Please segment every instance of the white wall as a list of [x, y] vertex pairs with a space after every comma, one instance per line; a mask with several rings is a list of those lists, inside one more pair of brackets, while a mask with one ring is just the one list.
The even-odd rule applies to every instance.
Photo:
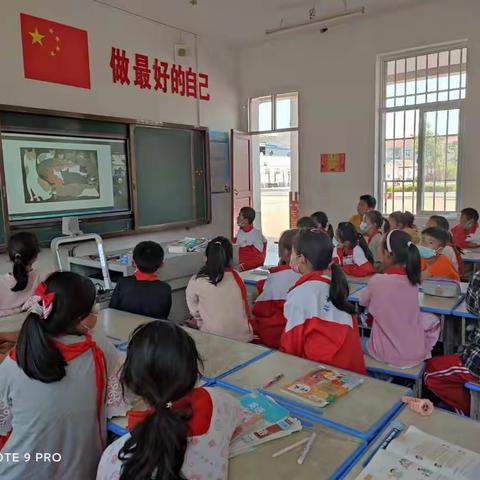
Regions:
[[[434, 3], [393, 12], [387, 15], [369, 16], [335, 28], [322, 35], [316, 31], [293, 34], [275, 38], [243, 50], [240, 61], [242, 102], [245, 106], [247, 99], [267, 94], [300, 91], [299, 115], [300, 135], [299, 147], [300, 169], [300, 202], [302, 214], [308, 214], [316, 210], [326, 210], [334, 223], [347, 218], [354, 212], [359, 194], [374, 192], [375, 114], [375, 72], [377, 55], [395, 51], [468, 38], [468, 81], [467, 102], [464, 112], [464, 158], [462, 206], [480, 206], [478, 183], [480, 176], [480, 163], [478, 159], [478, 113], [480, 109], [480, 4], [480, 0], [438, 0]], [[347, 152], [347, 170], [345, 174], [334, 173], [320, 174], [320, 153]], [[246, 129], [246, 115], [242, 126]]]
[[[2, 0], [0, 8], [0, 103], [69, 111], [193, 125], [197, 123], [197, 101], [173, 95], [140, 90], [132, 85], [128, 87], [113, 84], [109, 65], [112, 46], [126, 49], [131, 59], [131, 68], [135, 52], [148, 54], [152, 64], [154, 56], [174, 63], [174, 44], [182, 42], [191, 46], [193, 52], [194, 40], [192, 36], [87, 0]], [[19, 16], [21, 12], [84, 29], [88, 31], [92, 89], [88, 90], [25, 79], [23, 75], [22, 49]], [[216, 43], [199, 39], [199, 71], [209, 74], [211, 101], [200, 103], [200, 125], [224, 131], [238, 127], [239, 109], [237, 62], [233, 52]], [[191, 235], [229, 234], [230, 224], [230, 196], [225, 194], [212, 195], [213, 220], [211, 225], [193, 229], [140, 236], [132, 236], [107, 241], [107, 250], [129, 247], [143, 239], [169, 240]], [[39, 262], [40, 266], [52, 268], [51, 255], [45, 251]], [[0, 256], [0, 274], [10, 269], [4, 256]], [[195, 69], [194, 56], [182, 64]], [[129, 76], [133, 84], [133, 70]]]

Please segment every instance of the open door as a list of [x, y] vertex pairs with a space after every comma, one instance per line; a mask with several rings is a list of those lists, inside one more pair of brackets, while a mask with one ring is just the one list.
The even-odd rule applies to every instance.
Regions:
[[253, 190], [251, 148], [251, 135], [243, 132], [231, 130], [231, 161], [232, 183], [232, 238], [235, 237], [237, 226], [236, 220], [239, 212], [242, 207], [248, 206], [253, 207]]

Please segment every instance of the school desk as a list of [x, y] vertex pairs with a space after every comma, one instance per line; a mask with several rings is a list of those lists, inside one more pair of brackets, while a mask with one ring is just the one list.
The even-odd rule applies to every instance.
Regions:
[[478, 380], [478, 383], [469, 382], [465, 384], [465, 388], [469, 390], [471, 400], [470, 401], [470, 418], [477, 421], [480, 421], [480, 380]]
[[[239, 342], [226, 338], [201, 332], [197, 330], [184, 327], [187, 332], [191, 335], [195, 342], [200, 355], [204, 363], [203, 375], [207, 378], [215, 378], [232, 370], [240, 367], [258, 357], [260, 358], [264, 355], [268, 355], [271, 351], [265, 347], [248, 343]], [[137, 326], [147, 322], [154, 321], [153, 319], [112, 309], [106, 309], [100, 312], [97, 327], [105, 332], [105, 334], [115, 342], [124, 341], [128, 340], [129, 335]]]
[[[405, 427], [404, 432], [411, 424], [426, 433], [432, 435], [459, 446], [475, 452], [480, 453], [480, 423], [458, 415], [453, 414], [441, 409], [435, 409], [431, 416], [422, 416], [414, 412], [406, 407], [394, 420], [401, 422]], [[364, 454], [359, 459], [345, 478], [347, 480], [355, 480], [362, 471], [365, 462], [384, 440], [386, 435], [391, 431], [393, 419], [377, 437]]]
[[464, 249], [463, 252], [462, 256], [464, 263], [480, 264], [480, 249]]
[[[302, 376], [318, 368], [319, 364], [308, 360], [278, 352], [273, 353], [222, 379], [218, 384], [228, 384], [245, 391], [260, 389], [277, 375], [284, 374], [282, 380], [266, 390], [270, 394], [288, 408], [299, 409], [307, 416], [315, 421], [357, 437], [368, 440], [372, 438], [401, 406], [400, 399], [406, 392], [406, 388], [377, 380], [363, 375], [363, 383], [333, 403], [324, 408], [318, 408], [302, 401], [299, 397], [283, 392], [281, 388]], [[351, 372], [344, 372], [349, 376], [359, 376]]]
[[0, 333], [10, 333], [17, 332], [20, 330], [27, 315], [26, 311], [12, 316], [0, 318]]
[[461, 319], [461, 342], [463, 346], [466, 342], [466, 320], [477, 320], [478, 322], [478, 317], [467, 311], [465, 300], [462, 301], [458, 306], [454, 308], [453, 313], [452, 311], [453, 316]]
[[373, 274], [368, 276], [362, 277], [357, 277], [350, 275], [346, 275], [347, 281], [348, 279], [349, 284], [354, 284], [367, 285], [369, 281], [375, 274]]

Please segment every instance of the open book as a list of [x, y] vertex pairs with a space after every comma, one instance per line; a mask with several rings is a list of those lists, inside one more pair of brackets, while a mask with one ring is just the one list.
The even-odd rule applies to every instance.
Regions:
[[457, 446], [425, 433], [411, 425], [403, 435], [393, 440], [386, 449], [380, 449], [360, 475], [357, 480], [464, 480], [478, 480], [480, 476], [480, 454], [471, 451]]

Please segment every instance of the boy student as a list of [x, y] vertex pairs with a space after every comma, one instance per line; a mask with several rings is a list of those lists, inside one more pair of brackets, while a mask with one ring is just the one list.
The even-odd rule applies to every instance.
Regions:
[[357, 207], [357, 214], [353, 215], [349, 221], [349, 222], [353, 224], [358, 232], [361, 232], [360, 226], [363, 222], [364, 216], [367, 212], [375, 209], [377, 201], [372, 195], [366, 194], [359, 197], [359, 201]]
[[263, 236], [261, 231], [253, 227], [253, 223], [257, 214], [254, 209], [250, 207], [242, 207], [237, 218], [237, 224], [240, 228], [234, 241], [239, 247], [239, 254], [240, 270], [244, 271], [253, 269], [261, 266], [265, 263], [267, 241]]
[[459, 248], [480, 248], [480, 240], [479, 215], [478, 211], [472, 208], [466, 208], [461, 211], [460, 223], [451, 229], [455, 245]]
[[138, 244], [133, 251], [133, 264], [137, 269], [133, 276], [122, 278], [115, 288], [110, 304], [111, 308], [159, 319], [167, 319], [171, 309], [172, 301], [171, 287], [167, 283], [160, 281], [156, 272], [162, 266], [164, 258], [164, 252], [162, 247], [158, 243], [150, 241], [145, 241]]

